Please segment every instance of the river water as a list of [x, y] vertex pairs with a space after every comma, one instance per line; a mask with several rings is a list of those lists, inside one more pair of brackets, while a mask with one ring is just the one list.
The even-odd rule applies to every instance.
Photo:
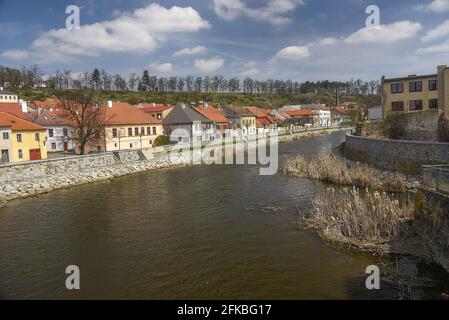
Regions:
[[[260, 176], [258, 166], [196, 166], [156, 171], [125, 177], [112, 181], [81, 186], [11, 203], [0, 211], [0, 299], [7, 299], [123, 299], [127, 298], [146, 299], [394, 299], [398, 294], [388, 286], [376, 292], [365, 290], [365, 270], [368, 265], [379, 263], [376, 258], [328, 246], [313, 232], [300, 230], [293, 223], [297, 216], [297, 208], [307, 210], [316, 194], [323, 191], [323, 185], [305, 179], [289, 178], [279, 174], [272, 176]], [[343, 132], [330, 135], [315, 137], [280, 146], [280, 154], [313, 154], [329, 152], [344, 140]], [[65, 286], [65, 270], [68, 265], [78, 265], [81, 272], [81, 291], [68, 291]], [[252, 211], [248, 209], [263, 204], [286, 208], [277, 212]]]

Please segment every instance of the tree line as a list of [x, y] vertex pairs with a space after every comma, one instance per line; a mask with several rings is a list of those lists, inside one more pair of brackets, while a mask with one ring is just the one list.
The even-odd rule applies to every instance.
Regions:
[[125, 77], [119, 74], [110, 74], [106, 70], [95, 68], [92, 72], [74, 73], [70, 70], [57, 70], [54, 75], [48, 76], [44, 79], [44, 74], [38, 65], [24, 66], [20, 69], [4, 67], [0, 65], [0, 86], [13, 89], [22, 88], [35, 88], [68, 89], [88, 88], [96, 90], [115, 91], [165, 92], [226, 93], [249, 93], [278, 94], [282, 95], [289, 94], [312, 93], [343, 93], [355, 95], [375, 95], [379, 93], [380, 82], [375, 80], [369, 81], [356, 80], [352, 79], [345, 82], [327, 81], [308, 82], [301, 83], [297, 81], [272, 79], [258, 80], [247, 77], [242, 80], [238, 77], [226, 78], [221, 75], [209, 76], [196, 76], [188, 75], [184, 77], [160, 77], [151, 74], [145, 69], [141, 75], [133, 73]]

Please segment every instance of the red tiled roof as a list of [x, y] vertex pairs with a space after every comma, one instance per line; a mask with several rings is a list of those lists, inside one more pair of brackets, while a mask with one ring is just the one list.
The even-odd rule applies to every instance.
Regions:
[[20, 118], [25, 119], [23, 120], [28, 120], [27, 114], [23, 112], [21, 106], [17, 103], [0, 103], [0, 112], [6, 112]]
[[162, 104], [158, 104], [152, 103], [150, 104], [140, 104], [139, 106], [140, 110], [141, 110], [146, 113], [161, 112], [172, 109], [174, 108], [171, 106], [167, 106]]
[[197, 107], [196, 106], [195, 110], [202, 114], [205, 117], [211, 121], [215, 122], [216, 123], [230, 123], [230, 120], [220, 113], [220, 111], [216, 108], [212, 106], [209, 106], [201, 105]]
[[38, 125], [15, 116], [9, 113], [5, 112], [0, 112], [0, 127], [8, 127], [12, 129], [10, 130], [17, 131], [45, 131], [46, 129]]
[[61, 112], [55, 113], [57, 112], [51, 112], [50, 110], [42, 109], [38, 110], [40, 111], [34, 111], [28, 112], [28, 116], [31, 121], [32, 122], [41, 126], [47, 127], [48, 126], [64, 126], [68, 124], [70, 122], [60, 117], [62, 116], [58, 116], [58, 114], [62, 114]]
[[289, 111], [285, 111], [285, 113], [292, 117], [297, 116], [311, 116], [318, 115], [318, 112], [314, 110], [291, 110]]
[[106, 121], [108, 125], [132, 125], [137, 124], [141, 125], [152, 124], [161, 124], [161, 121], [153, 118], [148, 114], [135, 107], [127, 103], [113, 103], [112, 108], [106, 107]]

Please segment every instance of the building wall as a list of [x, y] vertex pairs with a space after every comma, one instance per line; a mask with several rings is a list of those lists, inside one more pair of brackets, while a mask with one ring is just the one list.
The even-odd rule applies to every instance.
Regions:
[[[161, 124], [151, 124], [153, 125], [129, 126], [110, 126], [105, 129], [105, 137], [106, 142], [105, 144], [106, 150], [102, 151], [115, 151], [122, 150], [139, 149], [148, 148], [152, 147], [155, 141], [158, 136], [163, 135], [163, 128]], [[115, 129], [117, 133], [117, 137], [113, 137], [113, 130]], [[140, 135], [136, 135], [135, 131], [137, 127]], [[129, 129], [132, 129], [132, 136], [129, 135]], [[144, 135], [140, 136], [143, 127], [144, 131]], [[150, 128], [150, 134], [148, 134], [148, 128]], [[156, 129], [156, 133], [154, 134], [154, 129]]]
[[243, 124], [246, 128], [248, 136], [249, 135], [253, 135], [257, 134], [256, 119], [256, 117], [250, 116], [243, 116], [242, 118]]
[[[19, 162], [30, 161], [30, 149], [40, 149], [41, 159], [47, 159], [47, 153], [45, 137], [46, 131], [13, 131], [11, 142], [12, 150], [11, 162]], [[18, 133], [22, 135], [22, 142], [17, 142], [17, 137]], [[19, 156], [19, 150], [22, 150], [23, 157], [21, 159]], [[39, 134], [39, 141], [36, 141], [35, 134]]]
[[[8, 151], [8, 156], [10, 162], [11, 160], [12, 153], [11, 146], [12, 133], [10, 129], [10, 128], [0, 128], [0, 163], [2, 163], [1, 153], [3, 149]], [[3, 137], [3, 133], [7, 133], [8, 135], [8, 139], [4, 139]]]
[[[394, 81], [388, 80], [383, 81], [383, 99], [384, 115], [388, 115], [393, 113], [392, 108], [392, 102], [404, 102], [404, 112], [416, 112], [409, 109], [409, 102], [413, 100], [423, 100], [423, 110], [429, 110], [429, 100], [434, 99], [438, 99], [438, 91], [429, 91], [429, 80], [437, 80], [437, 76], [433, 76], [431, 77], [426, 77], [418, 78], [414, 77], [409, 79], [393, 80]], [[415, 82], [418, 81], [422, 81], [422, 92], [409, 92], [409, 86], [410, 82]], [[403, 93], [392, 93], [392, 85], [397, 83], [402, 83], [404, 88]]]
[[[46, 133], [47, 142], [46, 144], [47, 152], [61, 152], [65, 151], [64, 148], [64, 141], [68, 142], [67, 143], [67, 148], [68, 150], [72, 150], [76, 147], [75, 146], [72, 139], [70, 139], [70, 134], [71, 130], [69, 127], [59, 126], [49, 126], [45, 128], [47, 129]], [[68, 137], [64, 136], [64, 128], [66, 128], [68, 133]], [[50, 137], [49, 130], [53, 130], [53, 137]], [[53, 147], [53, 143], [56, 147], [54, 150]]]
[[18, 98], [17, 95], [11, 94], [4, 94], [0, 93], [0, 103], [13, 103], [18, 102]]

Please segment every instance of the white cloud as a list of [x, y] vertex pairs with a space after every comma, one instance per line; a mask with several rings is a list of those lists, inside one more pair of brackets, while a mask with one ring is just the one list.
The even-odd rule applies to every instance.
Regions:
[[256, 68], [251, 68], [247, 69], [241, 72], [240, 75], [246, 77], [251, 77], [257, 75], [259, 72], [260, 71]]
[[8, 50], [3, 52], [2, 55], [3, 57], [14, 60], [23, 60], [29, 58], [29, 52], [25, 50], [21, 50], [13, 49], [12, 50]]
[[284, 48], [278, 52], [275, 56], [275, 59], [296, 60], [298, 60], [306, 58], [310, 56], [310, 52], [308, 47], [306, 46], [291, 46]]
[[436, 54], [444, 53], [442, 54], [447, 54], [449, 51], [449, 40], [441, 44], [427, 47], [425, 48], [420, 48], [415, 52], [419, 55]]
[[172, 71], [173, 69], [173, 67], [171, 63], [162, 63], [160, 64], [154, 64], [150, 65], [150, 69], [156, 72], [163, 73], [168, 73]]
[[430, 4], [426, 5], [419, 5], [416, 7], [418, 10], [422, 10], [427, 11], [439, 13], [449, 11], [449, 0], [433, 0]]
[[205, 59], [196, 59], [194, 62], [194, 66], [199, 70], [202, 72], [206, 73], [210, 73], [215, 71], [221, 68], [224, 64], [225, 60], [219, 57], [215, 57], [207, 60]]
[[376, 29], [372, 29], [364, 28], [352, 34], [348, 37], [344, 39], [344, 43], [351, 44], [369, 43], [388, 44], [393, 43], [397, 41], [406, 39], [414, 37], [422, 28], [421, 24], [408, 21], [400, 21], [387, 25], [382, 25]]
[[248, 17], [257, 21], [268, 22], [274, 25], [282, 25], [291, 22], [291, 19], [284, 15], [294, 10], [299, 6], [304, 4], [304, 0], [264, 0], [262, 5], [257, 7], [251, 7], [247, 4], [252, 1], [240, 0], [213, 0], [213, 9], [217, 16], [225, 20], [232, 21], [239, 17], [244, 16]]
[[435, 28], [427, 32], [427, 34], [420, 39], [424, 42], [429, 42], [442, 37], [449, 35], [449, 20], [446, 20], [446, 21]]
[[205, 54], [203, 53], [207, 52], [207, 48], [203, 46], [198, 46], [191, 48], [186, 48], [178, 51], [173, 55], [178, 56], [183, 56], [196, 55]]
[[55, 29], [42, 33], [34, 42], [32, 46], [33, 50], [44, 59], [51, 60], [77, 56], [97, 56], [102, 53], [109, 52], [146, 52], [150, 52], [156, 48], [165, 40], [168, 35], [175, 33], [196, 32], [203, 28], [209, 28], [209, 23], [200, 16], [197, 11], [190, 7], [183, 8], [175, 6], [169, 9], [156, 4], [150, 4], [131, 13], [123, 13], [115, 19], [81, 26], [79, 30]]

